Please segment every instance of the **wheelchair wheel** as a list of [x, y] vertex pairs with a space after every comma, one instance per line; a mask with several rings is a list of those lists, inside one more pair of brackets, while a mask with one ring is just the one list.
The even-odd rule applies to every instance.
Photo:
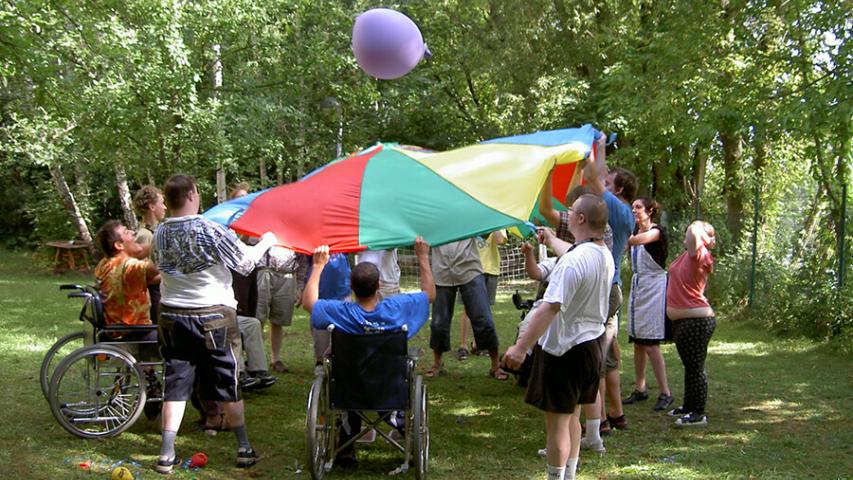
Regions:
[[79, 349], [68, 356], [57, 366], [50, 383], [49, 400], [52, 413], [63, 428], [73, 435], [83, 438], [102, 438], [118, 435], [132, 425], [140, 416], [146, 401], [146, 384], [142, 370], [137, 365], [133, 356], [116, 347], [94, 345]]
[[317, 375], [312, 385], [308, 398], [306, 425], [306, 435], [308, 455], [308, 464], [312, 478], [316, 480], [322, 479], [327, 470], [330, 455], [334, 452], [334, 435], [333, 420], [329, 407], [325, 375], [321, 373]]
[[68, 334], [62, 337], [48, 350], [43, 359], [40, 369], [40, 381], [42, 392], [45, 398], [49, 400], [49, 390], [51, 377], [56, 367], [62, 359], [75, 350], [85, 345], [85, 334], [82, 330]]
[[427, 387], [423, 382], [423, 377], [419, 375], [415, 378], [414, 395], [411, 401], [412, 405], [413, 426], [412, 431], [413, 441], [415, 476], [417, 480], [421, 480], [425, 479], [428, 471], [429, 449], [428, 401], [427, 391]]

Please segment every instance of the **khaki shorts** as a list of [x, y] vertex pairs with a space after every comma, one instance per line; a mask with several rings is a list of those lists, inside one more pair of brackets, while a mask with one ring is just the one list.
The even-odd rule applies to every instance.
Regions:
[[260, 269], [257, 274], [258, 297], [257, 312], [257, 317], [262, 323], [268, 320], [278, 326], [291, 326], [296, 298], [297, 283], [293, 274], [280, 273], [269, 269]]

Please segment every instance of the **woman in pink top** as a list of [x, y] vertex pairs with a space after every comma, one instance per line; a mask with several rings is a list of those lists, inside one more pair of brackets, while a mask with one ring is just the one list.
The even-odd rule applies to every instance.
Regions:
[[713, 226], [706, 222], [695, 221], [687, 229], [684, 243], [686, 250], [670, 266], [666, 298], [667, 304], [666, 313], [672, 321], [672, 333], [680, 357], [684, 366], [684, 381], [685, 389], [683, 405], [670, 411], [670, 416], [677, 416], [676, 426], [694, 426], [707, 424], [705, 408], [707, 397], [707, 376], [705, 370], [705, 360], [707, 356], [707, 348], [716, 325], [714, 312], [704, 295], [704, 291], [708, 275], [713, 271], [714, 259], [709, 250], [715, 245], [715, 231]]

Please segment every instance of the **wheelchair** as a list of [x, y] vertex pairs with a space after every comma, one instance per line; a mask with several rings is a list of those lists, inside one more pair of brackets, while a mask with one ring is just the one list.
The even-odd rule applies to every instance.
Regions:
[[[315, 368], [316, 376], [310, 389], [307, 403], [306, 436], [309, 468], [313, 479], [319, 480], [332, 469], [335, 456], [372, 430], [389, 445], [403, 453], [404, 461], [397, 472], [407, 472], [411, 461], [414, 468], [415, 478], [419, 480], [426, 478], [429, 458], [429, 437], [427, 388], [421, 376], [416, 374], [417, 355], [408, 353], [406, 329], [358, 335], [347, 334], [330, 326], [331, 338], [331, 354], [326, 356], [323, 365]], [[343, 444], [338, 445], [338, 435], [343, 412], [360, 415], [365, 425]], [[397, 441], [392, 435], [393, 426], [386, 431], [379, 428], [398, 412], [404, 412], [405, 428], [403, 438]]]
[[158, 355], [143, 355], [146, 347], [153, 350], [156, 340], [120, 340], [116, 336], [156, 330], [157, 325], [107, 325], [104, 319], [103, 302], [97, 289], [91, 286], [61, 285], [60, 290], [75, 290], [68, 294], [68, 298], [82, 298], [84, 302], [79, 318], [84, 324], [84, 330], [65, 335], [49, 349], [42, 362], [40, 376], [43, 392], [58, 423], [71, 434], [83, 438], [104, 438], [118, 435], [133, 425], [144, 411], [150, 416], [156, 415], [162, 401], [162, 389], [158, 378], [162, 378], [163, 362]]

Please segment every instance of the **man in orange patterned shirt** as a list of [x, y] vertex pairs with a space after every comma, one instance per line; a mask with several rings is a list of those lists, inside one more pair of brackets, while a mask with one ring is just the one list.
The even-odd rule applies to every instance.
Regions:
[[[148, 255], [148, 246], [143, 247], [136, 241], [134, 232], [128, 229], [117, 220], [109, 220], [99, 230], [96, 236], [97, 244], [105, 256], [95, 268], [95, 274], [104, 303], [105, 320], [107, 324], [151, 325], [148, 283], [159, 283], [159, 272], [150, 260], [145, 259]], [[145, 335], [124, 335], [122, 338], [139, 340], [152, 335], [156, 340], [156, 331], [138, 332]]]

